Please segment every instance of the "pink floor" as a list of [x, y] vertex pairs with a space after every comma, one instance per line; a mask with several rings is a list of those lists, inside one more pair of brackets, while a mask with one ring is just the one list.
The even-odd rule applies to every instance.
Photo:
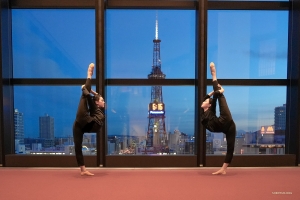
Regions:
[[144, 169], [136, 168], [125, 169], [115, 168], [90, 168], [88, 169], [96, 175], [91, 177], [81, 176], [77, 168], [10, 168], [0, 167], [0, 200], [70, 200], [149, 200], [196, 200], [200, 199], [207, 200], [249, 200], [258, 199], [271, 200], [300, 199], [300, 167], [260, 168], [229, 168], [226, 175], [210, 175], [219, 168], [143, 168]]

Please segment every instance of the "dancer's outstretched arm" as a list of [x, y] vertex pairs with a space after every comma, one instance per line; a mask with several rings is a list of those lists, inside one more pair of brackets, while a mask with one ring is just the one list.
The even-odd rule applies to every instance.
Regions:
[[97, 92], [91, 89], [91, 94], [95, 95], [99, 94]]
[[211, 97], [214, 93], [214, 91], [210, 91], [212, 92], [208, 93], [208, 96]]

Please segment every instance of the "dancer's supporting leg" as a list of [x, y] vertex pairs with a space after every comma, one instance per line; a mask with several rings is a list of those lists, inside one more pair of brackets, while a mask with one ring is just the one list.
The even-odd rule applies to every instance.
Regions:
[[231, 163], [233, 156], [235, 141], [236, 132], [236, 128], [235, 124], [233, 120], [225, 98], [224, 95], [221, 94], [218, 98], [220, 109], [220, 113], [222, 113], [219, 118], [222, 122], [224, 129], [224, 131], [223, 131], [226, 137], [227, 145], [227, 151], [225, 159], [223, 165], [219, 171], [213, 173], [214, 175], [221, 174], [226, 174], [226, 171], [229, 164]]
[[[85, 167], [83, 154], [82, 151], [82, 146], [84, 131], [84, 127], [77, 121], [75, 121], [73, 127], [73, 134], [75, 150], [75, 153], [78, 166], [80, 167], [81, 175], [93, 175], [93, 174], [87, 171]], [[80, 109], [80, 112], [84, 113], [83, 111], [85, 108], [87, 113], [88, 112], [87, 108], [86, 103], [84, 100], [84, 97], [81, 97], [80, 102], [78, 108], [79, 111]]]
[[230, 163], [231, 163], [233, 156], [235, 141], [236, 130], [235, 123], [234, 124], [233, 120], [227, 132], [225, 133], [227, 142], [227, 151], [226, 155], [225, 160], [220, 170], [217, 171], [211, 174], [217, 175], [226, 174], [227, 168]]

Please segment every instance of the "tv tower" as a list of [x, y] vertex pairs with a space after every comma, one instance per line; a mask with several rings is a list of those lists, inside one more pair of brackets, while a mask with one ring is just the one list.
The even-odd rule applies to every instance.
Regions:
[[[149, 121], [148, 126], [146, 146], [148, 147], [153, 147], [154, 153], [159, 152], [163, 147], [167, 145], [166, 142], [167, 139], [165, 125], [165, 106], [163, 102], [162, 86], [151, 86], [151, 100], [148, 109], [148, 115]], [[152, 70], [150, 74], [148, 75], [148, 79], [165, 79], [166, 75], [161, 71], [160, 46], [161, 41], [158, 37], [158, 20], [156, 16], [155, 38], [153, 41], [154, 45], [153, 50], [153, 61]]]

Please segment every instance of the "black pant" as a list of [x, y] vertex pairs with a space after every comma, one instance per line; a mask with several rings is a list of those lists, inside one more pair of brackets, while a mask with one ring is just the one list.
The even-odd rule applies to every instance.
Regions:
[[[217, 94], [213, 96], [214, 100], [214, 101], [218, 100], [220, 113], [219, 120], [222, 125], [220, 128], [220, 132], [222, 132], [225, 134], [227, 143], [227, 151], [224, 163], [231, 163], [233, 156], [234, 148], [235, 144], [236, 130], [236, 126], [232, 118], [232, 116], [227, 103], [224, 95], [222, 94]], [[218, 85], [218, 81], [213, 81], [213, 87], [215, 92], [219, 89], [217, 85]], [[213, 105], [216, 106], [216, 104]]]
[[[85, 97], [84, 95], [81, 95], [80, 99], [76, 116], [76, 120], [74, 121], [73, 128], [73, 136], [75, 148], [75, 153], [78, 166], [84, 166], [84, 160], [83, 156], [82, 149], [83, 136], [85, 132], [98, 132], [101, 128], [99, 124], [96, 123], [90, 115], [88, 106], [88, 104], [90, 108], [94, 106], [90, 96]], [[91, 92], [91, 79], [87, 79], [85, 85], [89, 92], [90, 90]]]

